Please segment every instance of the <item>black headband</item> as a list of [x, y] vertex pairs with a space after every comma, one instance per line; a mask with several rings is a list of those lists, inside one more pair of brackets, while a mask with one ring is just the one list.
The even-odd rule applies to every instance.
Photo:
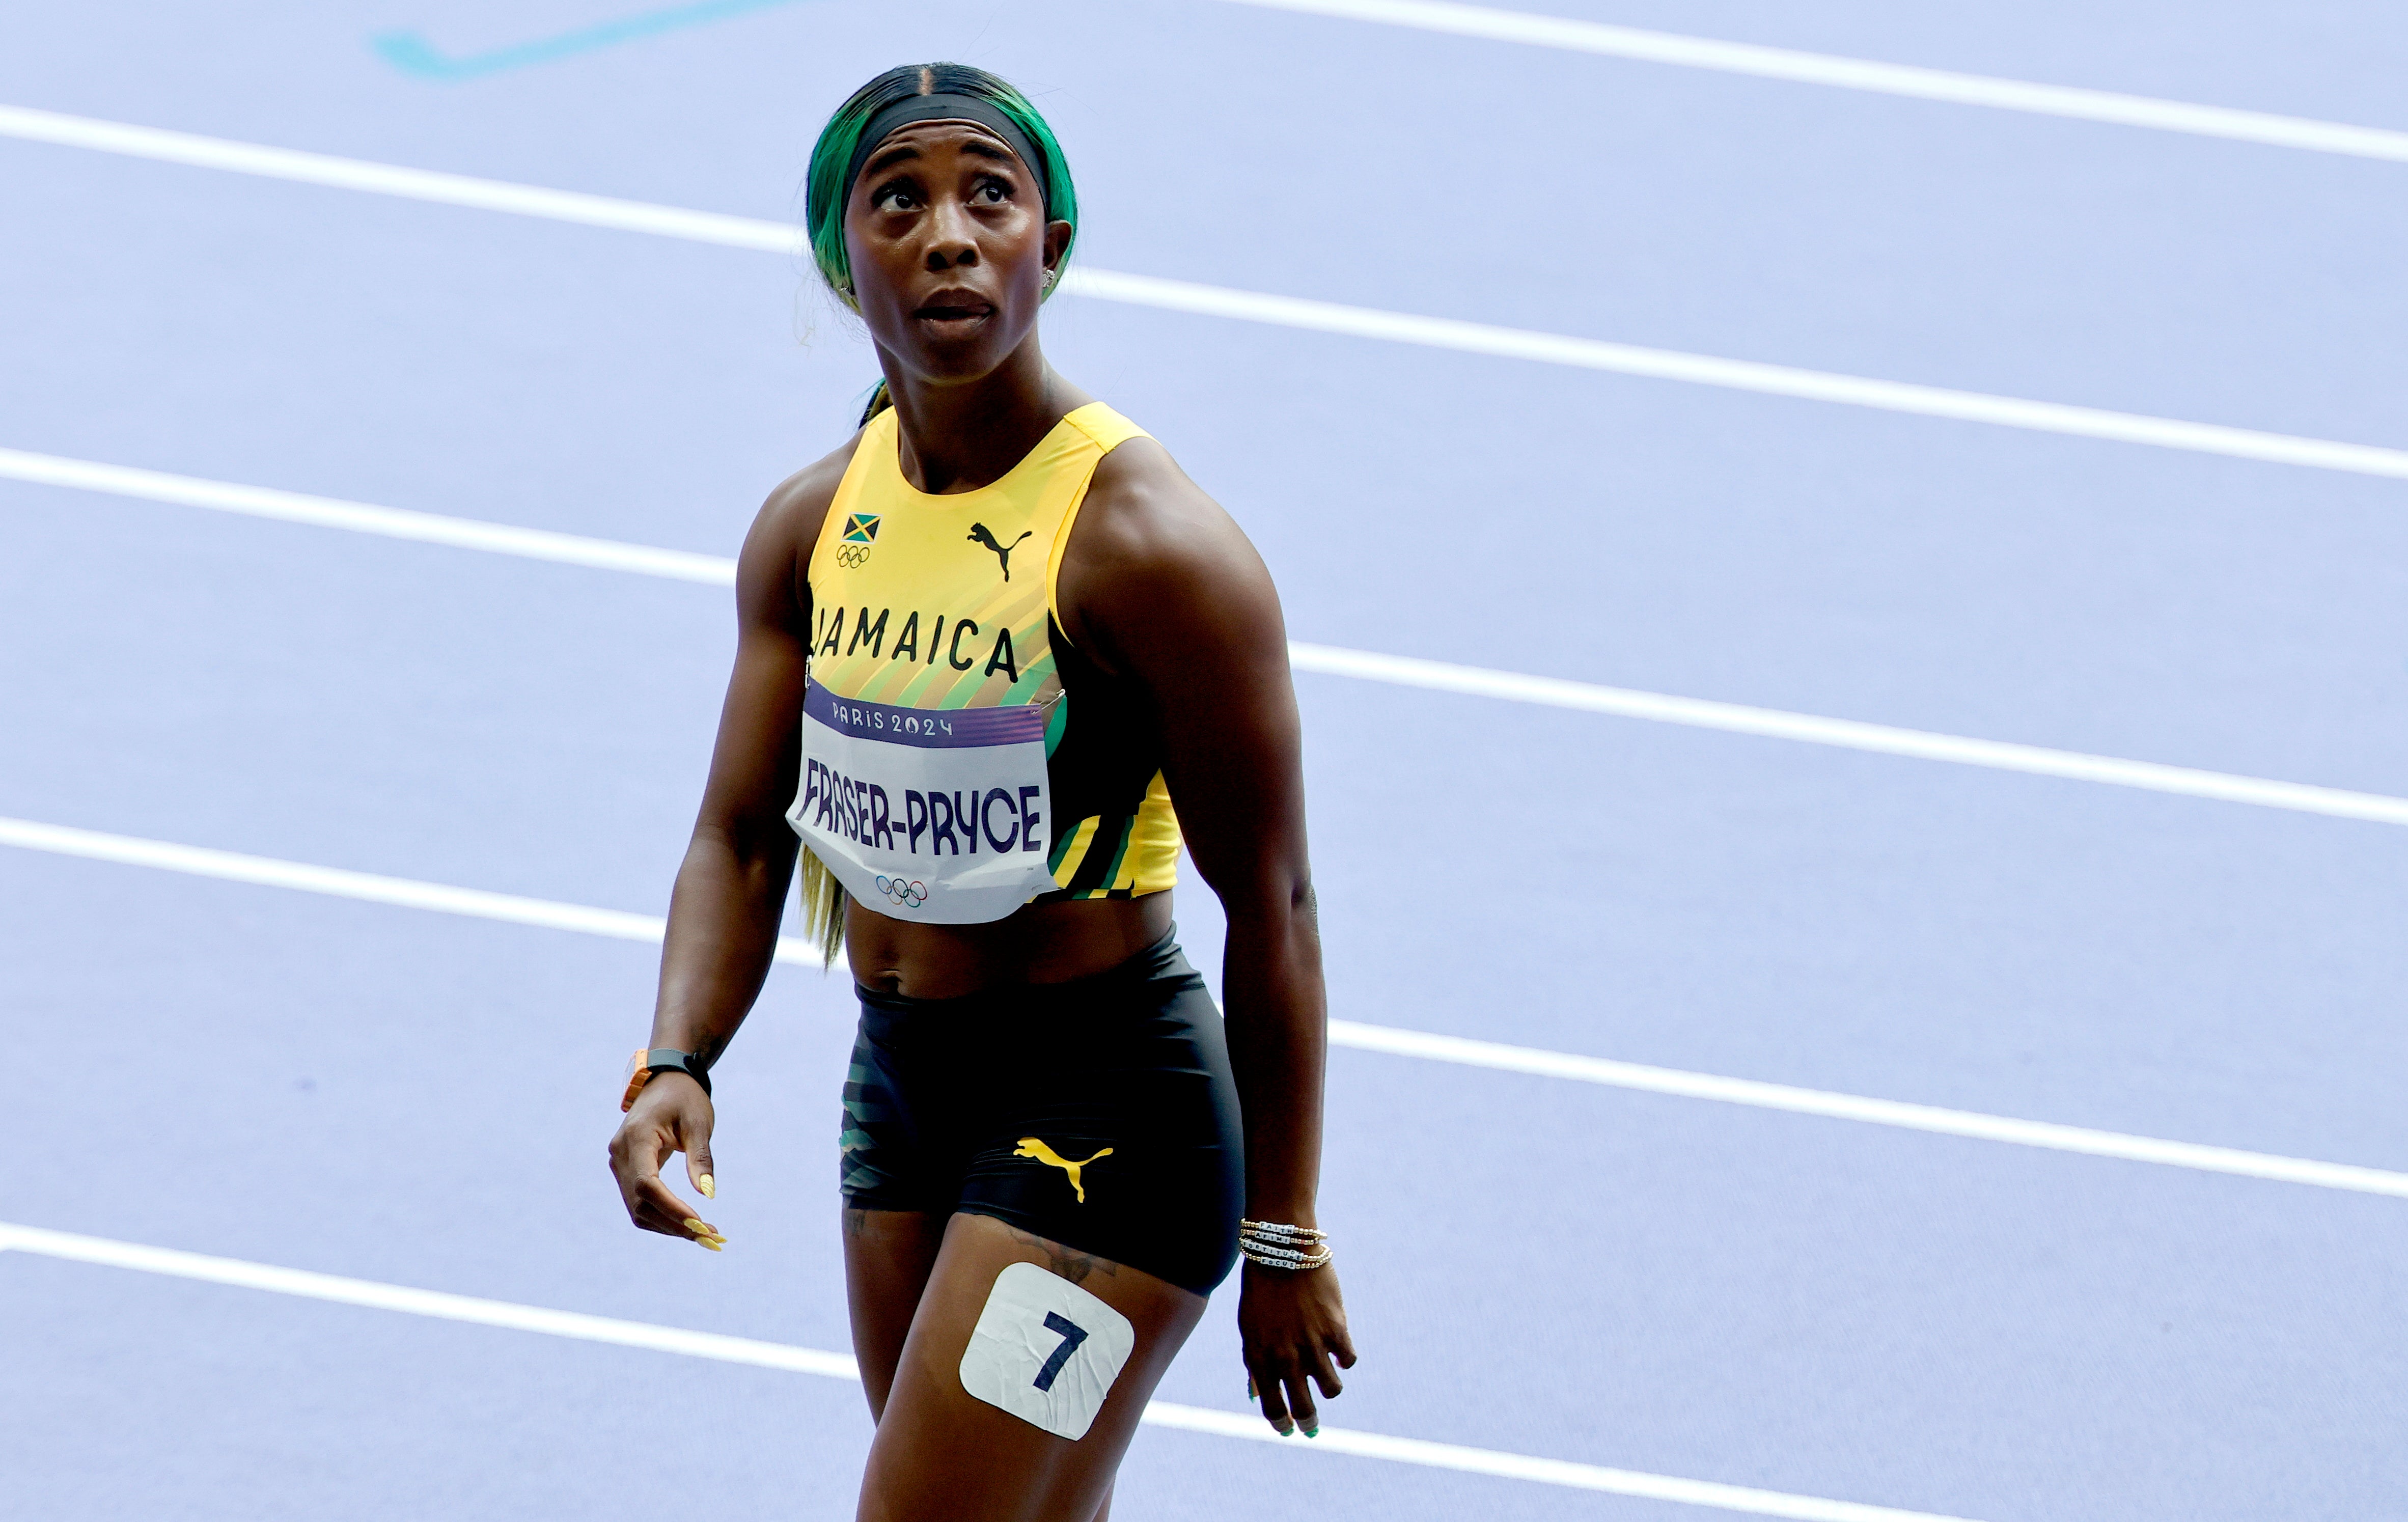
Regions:
[[842, 197], [847, 201], [865, 163], [890, 134], [910, 123], [932, 120], [968, 121], [999, 136], [1021, 159], [1036, 180], [1041, 205], [1047, 198], [1048, 164], [1046, 158], [1017, 123], [987, 99], [963, 93], [937, 93], [905, 97], [879, 109], [866, 125], [854, 150], [842, 184]]

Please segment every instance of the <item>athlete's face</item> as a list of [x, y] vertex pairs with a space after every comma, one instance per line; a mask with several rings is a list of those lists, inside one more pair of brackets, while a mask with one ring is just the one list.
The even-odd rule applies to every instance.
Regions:
[[1045, 223], [1042, 192], [1031, 171], [999, 137], [970, 122], [936, 121], [910, 124], [888, 136], [864, 165], [846, 210], [845, 232], [857, 305], [874, 340], [916, 374], [931, 380], [972, 380], [994, 371], [1034, 328], [1047, 274], [1069, 241], [1068, 222]]

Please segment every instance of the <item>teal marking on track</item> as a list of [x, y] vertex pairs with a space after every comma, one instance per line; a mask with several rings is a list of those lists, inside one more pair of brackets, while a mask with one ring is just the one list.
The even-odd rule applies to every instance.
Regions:
[[645, 12], [545, 37], [461, 56], [447, 54], [416, 31], [394, 31], [376, 34], [369, 39], [372, 50], [396, 69], [423, 79], [454, 82], [559, 60], [677, 31], [711, 24], [759, 10], [796, 4], [802, 0], [698, 0], [693, 3]]

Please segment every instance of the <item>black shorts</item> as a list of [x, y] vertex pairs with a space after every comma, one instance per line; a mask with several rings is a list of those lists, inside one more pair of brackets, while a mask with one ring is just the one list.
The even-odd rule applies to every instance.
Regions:
[[1204, 984], [1169, 935], [1150, 950], [1104, 974], [933, 1001], [856, 988], [863, 1011], [843, 1099], [839, 1179], [852, 1208], [990, 1215], [1066, 1245], [1131, 1266], [1199, 1294], [1209, 1294], [1233, 1266], [1242, 1199], [1242, 1138], [1220, 1016]]

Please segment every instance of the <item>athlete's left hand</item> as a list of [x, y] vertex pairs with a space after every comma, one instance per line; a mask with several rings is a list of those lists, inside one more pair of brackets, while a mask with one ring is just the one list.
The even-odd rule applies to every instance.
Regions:
[[1318, 1434], [1319, 1421], [1311, 1386], [1317, 1384], [1324, 1398], [1335, 1398], [1343, 1388], [1337, 1370], [1353, 1367], [1356, 1359], [1334, 1269], [1328, 1266], [1302, 1271], [1266, 1269], [1249, 1262], [1243, 1264], [1239, 1318], [1244, 1362], [1265, 1419], [1284, 1437], [1299, 1428], [1308, 1438]]

